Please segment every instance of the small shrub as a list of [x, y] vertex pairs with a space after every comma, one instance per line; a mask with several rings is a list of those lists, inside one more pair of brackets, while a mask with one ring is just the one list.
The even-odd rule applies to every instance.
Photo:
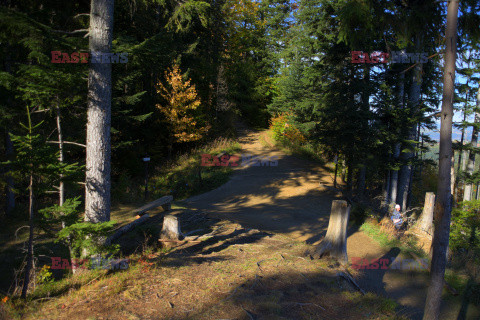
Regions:
[[53, 274], [50, 270], [51, 267], [48, 265], [44, 265], [38, 272], [36, 275], [36, 284], [43, 284], [53, 282]]
[[289, 121], [290, 113], [283, 113], [271, 119], [270, 130], [272, 131], [274, 139], [284, 145], [291, 146], [295, 146], [299, 147], [307, 141], [305, 137], [298, 128]]

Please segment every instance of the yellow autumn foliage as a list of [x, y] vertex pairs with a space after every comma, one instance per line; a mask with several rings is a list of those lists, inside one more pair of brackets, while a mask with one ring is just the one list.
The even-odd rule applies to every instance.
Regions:
[[198, 95], [194, 84], [191, 84], [191, 79], [184, 80], [178, 65], [174, 63], [173, 67], [165, 72], [166, 85], [159, 81], [157, 84], [157, 91], [167, 103], [163, 104], [157, 104], [156, 107], [165, 115], [167, 120], [171, 126], [175, 137], [175, 142], [187, 142], [200, 140], [204, 135], [210, 129], [209, 125], [200, 126], [192, 115], [192, 111], [196, 109], [201, 105], [201, 101]]

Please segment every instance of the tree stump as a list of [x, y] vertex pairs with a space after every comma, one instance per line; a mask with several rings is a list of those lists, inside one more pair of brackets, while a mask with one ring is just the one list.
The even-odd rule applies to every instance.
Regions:
[[160, 233], [160, 237], [159, 241], [166, 247], [171, 247], [171, 245], [183, 239], [183, 235], [180, 229], [180, 226], [177, 217], [172, 215], [166, 215], [163, 221], [163, 225], [162, 229]]
[[322, 242], [317, 246], [312, 254], [313, 258], [321, 258], [326, 255], [328, 255], [336, 259], [345, 264], [348, 262], [347, 249], [346, 245], [347, 243], [347, 229], [350, 210], [350, 206], [348, 206], [347, 202], [343, 200], [334, 200], [332, 203], [332, 207], [327, 231], [326, 235]]
[[429, 234], [433, 234], [433, 217], [435, 201], [435, 194], [432, 192], [427, 192], [425, 198], [425, 202], [423, 210], [416, 224], [415, 225], [416, 228]]

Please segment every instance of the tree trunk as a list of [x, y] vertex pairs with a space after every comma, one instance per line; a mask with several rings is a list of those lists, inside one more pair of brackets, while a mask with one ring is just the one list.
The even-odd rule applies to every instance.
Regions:
[[[13, 177], [9, 175], [10, 166], [6, 166], [5, 171], [5, 183], [6, 181], [5, 189], [5, 214], [9, 217], [11, 215], [15, 207], [15, 200], [14, 185], [14, 181]], [[10, 138], [9, 130], [5, 127], [5, 135], [4, 139], [5, 143], [5, 155], [7, 160], [11, 160], [12, 156], [13, 156], [14, 150], [13, 144]]]
[[30, 276], [33, 268], [33, 248], [34, 226], [34, 212], [33, 207], [34, 203], [33, 182], [33, 175], [30, 175], [29, 192], [29, 234], [28, 247], [27, 260], [24, 277], [24, 281], [21, 296], [21, 298], [25, 299], [27, 295], [30, 280]]
[[[454, 203], [458, 203], [458, 194], [457, 189], [458, 191], [459, 177], [461, 172], [464, 172], [465, 168], [465, 159], [466, 157], [464, 149], [465, 133], [465, 127], [462, 127], [460, 144], [457, 167], [457, 175], [455, 179], [455, 184], [454, 188], [452, 192], [454, 199]], [[467, 119], [468, 97], [468, 91], [469, 93], [468, 86], [468, 79], [466, 83], [467, 89], [465, 98], [465, 102], [463, 112], [463, 123], [465, 123]]]
[[[57, 115], [56, 116], [57, 127], [59, 147], [59, 156], [58, 158], [60, 163], [63, 164], [64, 160], [64, 146], [63, 135], [61, 125], [61, 111], [59, 107], [57, 107], [56, 110]], [[65, 199], [65, 188], [63, 180], [63, 174], [60, 174], [59, 193], [59, 206], [63, 206]], [[66, 222], [62, 221], [62, 228], [65, 228], [65, 223]]]
[[[85, 209], [85, 220], [95, 223], [110, 221], [110, 210], [111, 166], [110, 162], [111, 152], [110, 130], [111, 126], [111, 63], [90, 63], [88, 86], [88, 114], [86, 158], [86, 186]], [[114, 0], [92, 0], [90, 13], [89, 46], [91, 52], [110, 53], [112, 44]]]
[[[414, 159], [415, 153], [414, 154], [415, 143], [409, 142], [404, 147], [410, 151], [403, 153], [401, 157], [404, 163], [400, 171], [398, 190], [397, 201], [401, 206], [403, 210], [407, 210], [408, 197], [412, 174], [411, 176], [412, 166], [411, 161]], [[417, 63], [413, 70], [412, 80], [408, 96], [408, 108], [412, 117], [417, 113], [418, 106], [420, 102], [421, 89], [423, 64], [421, 63]], [[407, 139], [410, 141], [417, 141], [417, 124], [413, 124], [409, 129]], [[422, 41], [421, 36], [416, 36], [415, 46], [416, 52], [421, 52]]]
[[362, 164], [362, 165], [359, 171], [358, 178], [358, 182], [357, 186], [358, 190], [358, 195], [362, 198], [363, 198], [365, 194], [366, 178], [366, 166]]
[[[466, 171], [467, 174], [470, 175], [473, 173], [475, 165], [475, 153], [472, 149], [471, 151], [470, 149]], [[463, 201], [469, 201], [471, 200], [472, 190], [473, 184], [471, 183], [466, 183], [465, 185], [464, 192]], [[471, 149], [477, 146], [478, 134], [478, 130], [474, 124], [472, 131], [471, 145]], [[480, 117], [478, 113], [476, 111], [475, 114], [474, 123], [476, 124], [480, 121]], [[480, 101], [478, 98], [477, 101], [477, 106], [480, 105]], [[478, 94], [480, 97], [480, 87], [479, 90], [479, 94]]]
[[[396, 203], [397, 194], [398, 190], [398, 179], [399, 171], [397, 170], [393, 170], [391, 171], [390, 192], [389, 190], [390, 197], [388, 202], [391, 203], [393, 202]], [[400, 155], [401, 145], [400, 143], [397, 143], [394, 148], [394, 152], [393, 157], [395, 162], [397, 162], [399, 158]]]
[[353, 181], [353, 166], [350, 159], [348, 159], [347, 162], [347, 185], [346, 187], [347, 191], [351, 191], [352, 189]]
[[343, 200], [332, 200], [332, 207], [327, 232], [325, 237], [319, 245], [315, 249], [312, 255], [315, 258], [320, 258], [325, 255], [329, 255], [339, 260], [345, 264], [348, 262], [347, 249], [347, 229], [350, 210], [350, 206], [348, 206], [347, 202]]
[[450, 188], [452, 195], [452, 202], [453, 200], [454, 194], [453, 194], [455, 190], [454, 188], [455, 186], [455, 159], [454, 152], [452, 149], [451, 163], [451, 167], [450, 171], [451, 177], [451, 184]]
[[[405, 73], [399, 73], [397, 88], [397, 102], [398, 108], [404, 108], [404, 97], [405, 89], [404, 91], [405, 81]], [[389, 203], [393, 202], [397, 203], [398, 187], [399, 170], [392, 170], [391, 177], [391, 186]], [[393, 160], [396, 167], [399, 162], [401, 151], [401, 143], [397, 142], [394, 147], [393, 154]]]
[[388, 204], [390, 197], [390, 192], [391, 176], [391, 172], [389, 169], [386, 173], [385, 181], [384, 185], [383, 196], [385, 204]]
[[444, 282], [444, 276], [446, 264], [446, 255], [449, 239], [451, 215], [451, 207], [452, 197], [450, 187], [450, 174], [452, 147], [452, 131], [453, 111], [456, 58], [457, 30], [458, 11], [459, 1], [448, 1], [446, 33], [445, 67], [443, 78], [443, 92], [440, 135], [439, 164], [438, 187], [435, 208], [435, 227], [433, 241], [433, 250], [431, 268], [430, 284], [428, 289], [423, 320], [435, 320], [439, 319], [442, 292]]
[[434, 208], [435, 202], [435, 194], [432, 192], [427, 192], [425, 196], [425, 201], [423, 210], [415, 226], [417, 228], [421, 230], [430, 234], [432, 234], [433, 228], [432, 228]]

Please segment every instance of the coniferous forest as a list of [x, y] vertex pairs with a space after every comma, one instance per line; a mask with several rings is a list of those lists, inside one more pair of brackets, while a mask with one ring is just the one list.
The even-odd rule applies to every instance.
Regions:
[[470, 319], [480, 319], [480, 2], [476, 0], [203, 0], [92, 0], [88, 1], [6, 0], [0, 1], [0, 126], [3, 138], [0, 144], [0, 319]]

